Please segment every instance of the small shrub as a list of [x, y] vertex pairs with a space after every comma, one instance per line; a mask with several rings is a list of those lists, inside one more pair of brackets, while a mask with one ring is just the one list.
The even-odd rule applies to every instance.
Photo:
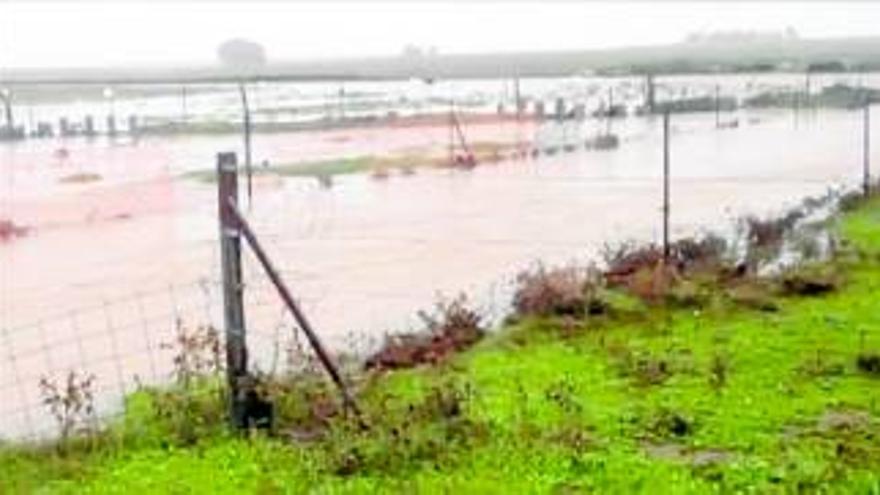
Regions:
[[161, 343], [161, 348], [176, 351], [173, 360], [174, 370], [173, 374], [177, 383], [186, 388], [195, 379], [205, 377], [214, 376], [223, 371], [223, 345], [218, 331], [210, 326], [201, 325], [191, 328], [185, 325], [179, 318], [176, 322], [176, 337], [173, 343]]
[[328, 443], [333, 471], [341, 476], [380, 474], [385, 475], [398, 475], [411, 471], [414, 467], [428, 465], [433, 466], [437, 469], [454, 462], [459, 453], [472, 449], [476, 444], [487, 436], [485, 426], [468, 418], [466, 413], [472, 390], [469, 385], [447, 382], [436, 385], [418, 402], [410, 404], [405, 414], [387, 414], [376, 419], [382, 425], [371, 430], [369, 434], [353, 434], [348, 430], [333, 431]]
[[766, 312], [775, 312], [779, 310], [779, 306], [774, 299], [773, 292], [773, 287], [769, 283], [753, 278], [748, 278], [737, 282], [730, 287], [726, 292], [727, 296], [734, 304], [748, 308]]
[[843, 283], [842, 276], [833, 265], [810, 264], [790, 268], [780, 275], [780, 285], [784, 295], [812, 296], [825, 294], [838, 289]]
[[393, 369], [414, 367], [423, 364], [435, 364], [444, 360], [453, 354], [467, 349], [483, 338], [485, 330], [482, 326], [482, 316], [476, 311], [468, 306], [467, 298], [462, 294], [450, 300], [441, 300], [435, 304], [434, 312], [419, 311], [418, 315], [425, 324], [425, 331], [420, 333], [411, 333], [388, 337], [382, 348], [367, 359], [365, 365], [365, 369]]
[[639, 247], [633, 244], [624, 244], [615, 248], [606, 248], [603, 254], [607, 268], [604, 275], [610, 286], [624, 287], [632, 294], [648, 302], [659, 302], [664, 301], [685, 306], [702, 306], [710, 297], [705, 285], [715, 283], [726, 278], [735, 271], [728, 259], [728, 243], [720, 237], [710, 235], [699, 239], [689, 238], [680, 240], [670, 245], [668, 256], [664, 256], [662, 248], [653, 244]]
[[300, 434], [307, 433], [311, 436], [317, 436], [329, 426], [331, 420], [341, 413], [335, 390], [332, 389], [330, 383], [319, 374], [308, 371], [298, 371], [279, 377], [261, 377], [256, 388], [258, 395], [274, 404], [276, 412], [276, 422], [279, 429], [294, 430]]
[[542, 316], [570, 316], [579, 317], [585, 314], [598, 314], [604, 312], [606, 308], [599, 295], [601, 284], [601, 275], [593, 266], [582, 269], [573, 266], [549, 269], [540, 264], [537, 269], [521, 272], [516, 279], [518, 285], [513, 298], [513, 306], [517, 314], [521, 316], [533, 315]]
[[690, 308], [697, 308], [705, 306], [711, 298], [711, 293], [707, 288], [692, 280], [686, 279], [682, 279], [677, 281], [668, 288], [663, 290], [667, 302], [675, 306]]
[[678, 274], [674, 267], [666, 265], [661, 262], [652, 266], [646, 266], [633, 273], [625, 282], [626, 289], [637, 297], [652, 304], [666, 300], [675, 284], [678, 278]]
[[47, 408], [58, 426], [60, 441], [62, 445], [74, 434], [82, 432], [91, 432], [95, 426], [94, 389], [95, 375], [83, 375], [72, 370], [66, 375], [64, 382], [60, 385], [46, 377], [41, 378], [39, 384], [41, 390], [42, 402]]
[[663, 261], [663, 253], [661, 249], [654, 245], [639, 247], [631, 243], [625, 243], [615, 247], [605, 246], [602, 256], [606, 266], [605, 277], [611, 285], [626, 285], [627, 281], [637, 273], [646, 269], [653, 269]]
[[670, 245], [671, 257], [679, 266], [682, 271], [708, 270], [713, 271], [719, 270], [726, 265], [727, 260], [728, 244], [726, 240], [719, 236], [710, 234], [699, 239], [689, 238], [682, 239]]
[[126, 399], [126, 409], [125, 428], [127, 436], [137, 442], [151, 442], [163, 445], [177, 445], [188, 446], [197, 443], [199, 439], [209, 437], [222, 431], [227, 423], [227, 407], [222, 395], [224, 388], [219, 380], [213, 381], [201, 380], [197, 383], [193, 382], [186, 388], [177, 387], [161, 388], [143, 388]]
[[865, 203], [865, 197], [863, 193], [858, 191], [852, 191], [841, 196], [838, 201], [838, 207], [843, 212], [850, 212], [855, 210]]
[[126, 409], [132, 416], [126, 418], [126, 428], [130, 434], [153, 434], [164, 443], [191, 445], [225, 425], [226, 410], [225, 389], [221, 375], [223, 368], [223, 346], [218, 331], [212, 327], [203, 325], [192, 327], [185, 325], [182, 320], [176, 320], [177, 334], [173, 342], [160, 344], [162, 348], [174, 351], [172, 376], [176, 383], [172, 386], [161, 388], [144, 388], [127, 401]]

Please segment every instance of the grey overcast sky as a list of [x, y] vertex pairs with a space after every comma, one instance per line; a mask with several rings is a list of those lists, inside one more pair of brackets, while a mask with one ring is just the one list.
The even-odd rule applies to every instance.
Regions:
[[214, 63], [216, 46], [229, 37], [246, 37], [264, 44], [270, 60], [312, 59], [346, 56], [399, 54], [405, 45], [434, 46], [441, 53], [570, 49], [656, 44], [676, 42], [691, 32], [719, 30], [781, 30], [791, 25], [802, 37], [830, 37], [880, 34], [880, 3], [860, 2], [647, 2], [557, 2], [551, 1], [479, 2], [339, 2], [190, 2], [27, 2], [19, 0], [0, 0], [0, 67], [144, 66]]

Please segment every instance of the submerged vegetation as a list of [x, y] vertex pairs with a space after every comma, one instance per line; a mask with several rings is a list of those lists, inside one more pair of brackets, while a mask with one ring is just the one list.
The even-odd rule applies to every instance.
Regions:
[[744, 105], [751, 108], [774, 108], [823, 107], [853, 109], [862, 107], [867, 103], [880, 101], [880, 91], [870, 88], [854, 87], [843, 84], [837, 84], [825, 87], [817, 94], [806, 94], [801, 91], [786, 90], [782, 91], [769, 91], [760, 93], [745, 100]]
[[[447, 155], [430, 149], [421, 149], [412, 151], [386, 155], [368, 155], [280, 164], [255, 164], [252, 172], [257, 175], [316, 178], [324, 185], [331, 184], [334, 176], [362, 173], [369, 174], [373, 179], [386, 179], [392, 172], [404, 176], [414, 175], [419, 167], [448, 167], [457, 165], [451, 164]], [[502, 160], [513, 146], [506, 143], [488, 142], [474, 142], [469, 148], [477, 163], [494, 163]], [[186, 173], [183, 177], [207, 183], [216, 182], [216, 170], [198, 170]], [[239, 170], [242, 175], [246, 172], [240, 165]]]
[[342, 413], [332, 389], [302, 353], [292, 371], [258, 378], [260, 391], [275, 402], [275, 431], [234, 437], [226, 429], [215, 332], [195, 327], [174, 347], [179, 350], [173, 388], [140, 390], [128, 398], [123, 417], [102, 427], [79, 429], [60, 423], [69, 434], [57, 445], [0, 447], [0, 492], [5, 493], [188, 493], [728, 493], [874, 493], [880, 490], [880, 411], [875, 397], [880, 377], [880, 321], [875, 304], [880, 270], [880, 200], [847, 200], [847, 209], [830, 226], [841, 238], [831, 258], [813, 257], [767, 271], [773, 250], [753, 248], [792, 241], [791, 225], [778, 232], [765, 221], [752, 221], [745, 235], [753, 247], [742, 252], [714, 237], [677, 242], [666, 257], [656, 246], [608, 248], [603, 267], [537, 267], [518, 276], [513, 315], [497, 333], [485, 334], [481, 316], [462, 298], [445, 301], [424, 318], [428, 334], [391, 340], [375, 354], [355, 386], [370, 429], [362, 430]]

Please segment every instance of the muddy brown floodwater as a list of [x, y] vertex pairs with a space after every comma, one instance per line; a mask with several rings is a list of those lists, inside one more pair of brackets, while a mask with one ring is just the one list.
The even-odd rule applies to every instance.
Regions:
[[[578, 151], [484, 165], [469, 171], [421, 168], [409, 176], [394, 171], [386, 181], [363, 174], [337, 177], [328, 189], [312, 178], [259, 176], [248, 217], [321, 335], [337, 350], [366, 345], [388, 332], [406, 330], [417, 323], [416, 310], [429, 307], [438, 295], [466, 291], [491, 317], [502, 315], [508, 303], [509, 282], [516, 271], [538, 260], [551, 264], [595, 258], [605, 243], [660, 239], [661, 122], [652, 118], [630, 118], [613, 123], [623, 142], [615, 151]], [[237, 136], [151, 138], [137, 141], [32, 141], [0, 146], [0, 217], [29, 228], [27, 235], [0, 243], [0, 391], [13, 399], [0, 402], [0, 436], [46, 428], [49, 420], [38, 413], [38, 377], [76, 369], [97, 375], [100, 405], [105, 408], [137, 382], [163, 381], [170, 370], [170, 351], [159, 346], [173, 338], [176, 318], [190, 325], [221, 322], [215, 185], [181, 177], [185, 172], [213, 168], [216, 152], [240, 148]], [[740, 113], [738, 129], [715, 130], [713, 115], [674, 116], [672, 143], [672, 236], [679, 237], [706, 229], [729, 229], [734, 218], [747, 213], [770, 214], [834, 186], [857, 184], [861, 177], [861, 116], [856, 112], [825, 111], [795, 122], [789, 112]], [[445, 147], [449, 136], [445, 126], [392, 129], [375, 128], [255, 136], [255, 161], [277, 163]], [[265, 370], [284, 360], [274, 342], [289, 339], [291, 323], [251, 254], [245, 255], [247, 317], [254, 363]], [[537, 139], [536, 147], [564, 139], [578, 143], [601, 125], [594, 122], [577, 126], [495, 123], [466, 126], [471, 141], [510, 142]]]

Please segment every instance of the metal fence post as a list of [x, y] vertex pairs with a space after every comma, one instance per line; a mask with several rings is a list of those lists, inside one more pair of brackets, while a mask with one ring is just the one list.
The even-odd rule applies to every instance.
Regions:
[[245, 163], [247, 178], [247, 187], [248, 205], [250, 208], [252, 201], [252, 177], [253, 171], [251, 153], [251, 140], [252, 128], [250, 109], [248, 99], [246, 86], [244, 81], [239, 81], [239, 90], [243, 111], [243, 133], [244, 141]]
[[669, 181], [670, 157], [669, 150], [669, 131], [670, 113], [668, 110], [664, 112], [663, 121], [663, 219], [663, 252], [664, 260], [668, 260], [670, 252], [669, 241], [669, 221], [670, 211], [669, 192], [670, 194]]
[[246, 428], [245, 396], [246, 392], [247, 364], [246, 331], [244, 317], [241, 257], [241, 235], [239, 225], [229, 205], [238, 203], [238, 174], [236, 153], [227, 152], [217, 154], [218, 202], [218, 211], [220, 223], [220, 237], [226, 347], [226, 358], [230, 422], [234, 428], [241, 429]]
[[863, 119], [863, 188], [864, 196], [867, 197], [870, 195], [870, 100], [866, 100], [864, 108]]

